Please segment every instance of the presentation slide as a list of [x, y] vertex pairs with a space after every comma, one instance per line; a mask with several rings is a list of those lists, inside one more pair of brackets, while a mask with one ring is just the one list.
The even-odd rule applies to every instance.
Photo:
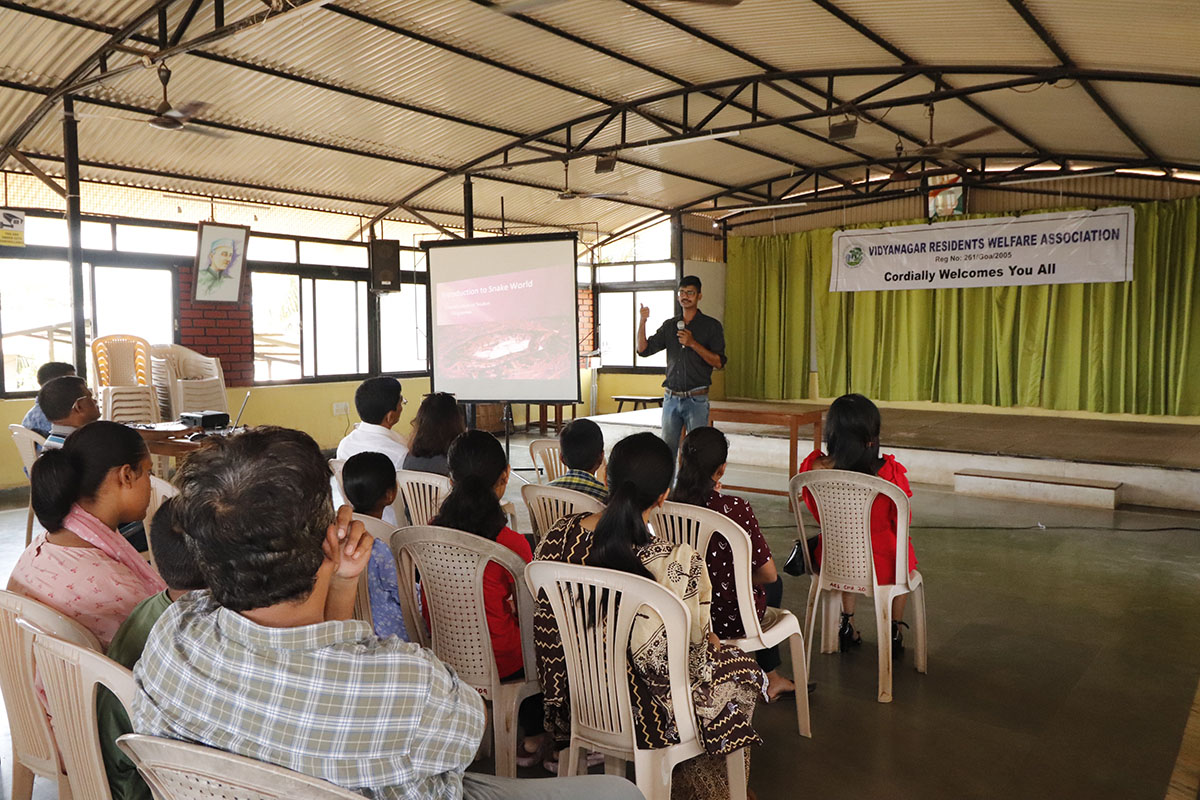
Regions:
[[430, 283], [432, 370], [432, 390], [452, 393], [464, 401], [579, 401], [576, 275], [576, 238], [571, 235], [550, 237], [517, 237], [429, 243], [427, 260]]

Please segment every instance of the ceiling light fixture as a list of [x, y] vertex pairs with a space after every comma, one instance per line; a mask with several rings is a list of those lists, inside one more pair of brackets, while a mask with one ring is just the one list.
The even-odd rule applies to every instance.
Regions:
[[774, 209], [806, 206], [808, 202], [792, 202], [768, 204], [738, 208], [731, 211], [718, 217], [721, 220], [744, 213]]
[[828, 129], [828, 139], [832, 142], [839, 142], [853, 139], [857, 135], [858, 118], [854, 116], [849, 116], [839, 122], [830, 122]]
[[624, 149], [636, 149], [652, 147], [661, 148], [694, 143], [698, 142], [737, 137], [742, 132], [738, 130], [731, 130], [699, 136], [684, 138], [661, 142], [654, 142], [628, 147]]
[[611, 173], [615, 170], [617, 163], [617, 155], [614, 153], [610, 154], [600, 155], [596, 157], [594, 169], [594, 174], [604, 174]]

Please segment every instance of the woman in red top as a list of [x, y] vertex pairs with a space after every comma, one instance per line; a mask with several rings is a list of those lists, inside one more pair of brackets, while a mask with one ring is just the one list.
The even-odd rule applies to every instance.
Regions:
[[[847, 394], [834, 401], [826, 415], [825, 432], [828, 455], [818, 449], [804, 459], [798, 471], [803, 472], [813, 469], [842, 469], [880, 477], [896, 485], [911, 497], [912, 493], [906, 475], [906, 469], [891, 455], [879, 455], [880, 414], [874, 403], [861, 394]], [[886, 497], [876, 497], [871, 510], [871, 535], [873, 559], [877, 583], [881, 585], [893, 583], [895, 574], [897, 522], [895, 504]], [[857, 594], [842, 592], [843, 610], [839, 632], [839, 643], [842, 650], [861, 644], [861, 635], [855, 630], [851, 621], [854, 615]], [[908, 627], [902, 620], [907, 594], [897, 596], [893, 601], [892, 641], [894, 655], [903, 649], [902, 627]], [[910, 572], [918, 565], [911, 539], [908, 544], [908, 564]], [[814, 498], [805, 490], [804, 499], [814, 517], [818, 516]], [[820, 562], [822, 545], [818, 542], [815, 561]]]
[[[447, 455], [452, 487], [431, 524], [470, 532], [499, 543], [516, 553], [527, 563], [532, 560], [532, 552], [527, 540], [507, 526], [507, 518], [499, 502], [505, 492], [511, 471], [502, 446], [493, 435], [473, 428], [457, 436], [450, 445]], [[485, 568], [483, 580], [484, 605], [498, 673], [502, 680], [514, 679], [524, 674], [521, 640], [511, 574], [498, 564], [491, 563]], [[543, 717], [540, 695], [521, 704], [519, 719], [527, 737], [525, 746], [528, 753], [537, 753], [542, 747]]]
[[[780, 608], [782, 599], [782, 582], [772, 558], [772, 554], [749, 503], [741, 498], [720, 493], [720, 481], [725, 473], [728, 455], [728, 441], [722, 432], [712, 427], [699, 427], [687, 435], [681, 444], [679, 474], [670, 500], [709, 508], [730, 518], [749, 534], [751, 542], [753, 596], [758, 619], [766, 621], [769, 607]], [[721, 639], [737, 639], [746, 635], [743, 629], [734, 581], [733, 553], [724, 538], [716, 534], [711, 539], [704, 559], [712, 585], [711, 619], [713, 632]], [[794, 693], [796, 684], [778, 673], [781, 661], [777, 646], [755, 652], [756, 660], [768, 677], [767, 699], [770, 703], [782, 695]]]

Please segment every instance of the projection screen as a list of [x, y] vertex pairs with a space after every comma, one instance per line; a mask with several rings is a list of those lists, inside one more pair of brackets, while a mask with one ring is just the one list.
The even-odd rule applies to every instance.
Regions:
[[576, 275], [576, 234], [560, 234], [426, 242], [430, 313], [431, 380], [433, 391], [453, 393], [461, 401], [580, 402]]

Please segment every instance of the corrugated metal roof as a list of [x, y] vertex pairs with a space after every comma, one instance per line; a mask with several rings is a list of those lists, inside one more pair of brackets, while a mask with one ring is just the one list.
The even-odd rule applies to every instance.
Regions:
[[[528, 16], [557, 32], [465, 0], [344, 0], [330, 8], [304, 10], [206, 46], [204, 54], [174, 56], [170, 89], [172, 102], [207, 101], [202, 118], [259, 132], [219, 140], [157, 132], [137, 122], [103, 118], [129, 114], [80, 101], [81, 135], [86, 177], [126, 176], [133, 183], [194, 189], [206, 179], [329, 197], [329, 208], [353, 206], [372, 214], [448, 172], [457, 175], [413, 197], [413, 203], [450, 217], [461, 213], [461, 170], [522, 135], [550, 131], [537, 146], [561, 154], [565, 122], [687, 85], [757, 75], [768, 69], [829, 71], [865, 67], [894, 68], [900, 61], [878, 38], [922, 64], [970, 65], [977, 74], [946, 73], [946, 82], [962, 88], [1006, 79], [1002, 68], [1057, 65], [1051, 49], [1005, 0], [963, 0], [952, 7], [885, 0], [835, 0], [847, 20], [809, 0], [746, 0], [736, 7], [646, 0], [646, 9], [616, 0], [564, 0], [539, 7]], [[687, 204], [729, 186], [790, 176], [805, 168], [847, 164], [838, 173], [853, 181], [893, 163], [897, 129], [909, 154], [928, 136], [923, 106], [919, 103], [873, 110], [882, 123], [860, 122], [856, 136], [840, 146], [826, 141], [828, 119], [795, 123], [813, 136], [776, 126], [744, 131], [737, 139], [628, 150], [614, 173], [595, 175], [588, 157], [572, 162], [571, 190], [627, 192], [627, 200], [666, 209]], [[1034, 150], [1022, 137], [1051, 153], [1081, 153], [1095, 161], [1145, 156], [1078, 83], [1063, 79], [1055, 87], [1030, 85], [936, 102], [934, 138], [943, 142], [991, 124], [990, 116], [1012, 126], [961, 147], [1019, 164]], [[1026, 0], [1030, 11], [1077, 65], [1200, 76], [1200, 13], [1183, 0]], [[54, 87], [108, 37], [83, 23], [119, 28], [150, 6], [148, 0], [22, 0], [30, 8], [78, 20], [50, 20], [7, 3], [0, 13], [0, 134], [7, 138], [39, 102], [34, 88]], [[602, 200], [554, 201], [562, 186], [562, 164], [550, 163], [495, 173], [498, 178], [537, 184], [533, 188], [482, 178], [475, 184], [478, 213], [498, 216], [501, 195], [509, 217], [548, 224], [592, 222], [609, 231], [646, 215], [647, 208]], [[1096, 90], [1159, 156], [1189, 167], [1200, 164], [1200, 88], [1093, 81]], [[875, 94], [890, 74], [836, 76], [833, 105], [870, 93], [869, 103], [919, 99], [937, 88], [930, 76], [918, 76]], [[791, 115], [826, 106], [824, 75], [779, 80], [778, 86], [804, 102], [761, 86], [759, 115]], [[84, 91], [95, 98], [149, 109], [159, 101], [154, 72], [136, 70]], [[20, 147], [61, 158], [61, 118], [57, 111], [34, 127]], [[748, 90], [704, 126], [710, 128], [747, 123]], [[677, 96], [639, 105], [672, 125], [684, 119], [683, 99]], [[226, 23], [264, 11], [262, 0], [226, 0]], [[183, 39], [213, 30], [213, 4], [202, 2]], [[665, 131], [644, 118], [629, 116], [629, 140], [660, 138]], [[688, 97], [688, 122], [700, 120], [719, 100], [697, 93]], [[593, 151], [619, 145], [615, 123], [587, 143]], [[174, 33], [190, 3], [177, 2], [168, 9], [168, 30]], [[224, 187], [213, 191], [261, 196], [271, 189]], [[594, 122], [575, 126], [570, 141], [578, 143]], [[132, 62], [130, 54], [113, 54], [110, 68]], [[518, 161], [538, 153], [522, 148], [510, 153]], [[710, 92], [719, 99], [733, 90], [728, 84]], [[141, 35], [157, 33], [157, 20], [149, 21]], [[280, 135], [312, 143], [278, 141]]]

